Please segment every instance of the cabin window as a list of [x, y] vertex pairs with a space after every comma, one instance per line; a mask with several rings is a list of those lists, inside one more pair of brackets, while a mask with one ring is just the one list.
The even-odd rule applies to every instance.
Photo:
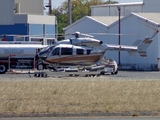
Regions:
[[61, 48], [61, 55], [72, 55], [73, 50], [71, 49], [73, 48]]
[[78, 56], [79, 55], [83, 55], [84, 54], [84, 50], [82, 49], [78, 49], [76, 51]]
[[92, 50], [87, 50], [87, 54], [89, 55], [91, 51]]
[[52, 55], [59, 55], [59, 48], [55, 48], [52, 52]]

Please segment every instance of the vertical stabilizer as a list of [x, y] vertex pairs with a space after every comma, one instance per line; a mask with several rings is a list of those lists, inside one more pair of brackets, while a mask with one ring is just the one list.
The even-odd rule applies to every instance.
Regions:
[[[133, 46], [139, 46], [142, 41], [143, 40], [139, 40], [135, 41], [132, 45]], [[136, 56], [137, 51], [128, 51], [129, 55], [132, 56]]]
[[146, 38], [143, 42], [138, 45], [138, 52], [141, 57], [147, 57], [147, 52], [146, 51], [148, 47], [152, 42], [154, 40], [149, 39], [151, 38]]

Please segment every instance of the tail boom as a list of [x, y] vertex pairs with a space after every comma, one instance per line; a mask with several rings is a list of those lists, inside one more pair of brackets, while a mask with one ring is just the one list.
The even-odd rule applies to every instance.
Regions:
[[122, 45], [118, 45], [106, 44], [106, 50], [113, 50], [117, 51], [115, 50], [120, 51], [128, 51], [128, 52], [131, 56], [135, 56], [136, 52], [138, 52], [141, 57], [147, 57], [147, 52], [146, 51], [149, 46], [152, 42], [153, 40], [146, 38], [148, 39], [142, 40], [138, 40], [134, 42], [132, 46]]

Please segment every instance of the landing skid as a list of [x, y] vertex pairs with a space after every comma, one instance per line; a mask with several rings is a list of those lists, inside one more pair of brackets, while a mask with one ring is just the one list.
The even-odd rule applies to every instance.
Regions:
[[34, 72], [34, 77], [47, 77], [49, 75], [45, 72]]
[[37, 77], [43, 77], [52, 76], [57, 77], [55, 76], [60, 77], [80, 77], [78, 76], [83, 77], [97, 77], [101, 75], [105, 75], [107, 72], [107, 74], [109, 73], [113, 75], [117, 73], [114, 72], [113, 66], [111, 67], [105, 67], [105, 65], [101, 65], [99, 66], [95, 66], [87, 67], [83, 69], [79, 69], [78, 67], [76, 68], [77, 67], [73, 68], [69, 67], [70, 68], [61, 67], [63, 68], [58, 68], [53, 66], [47, 69], [51, 70], [49, 71], [39, 71], [34, 73], [34, 76]]
[[49, 71], [45, 71], [47, 72], [34, 72], [34, 77], [54, 77], [52, 76], [57, 77], [97, 77], [101, 75], [100, 72], [55, 72], [54, 71], [55, 75], [53, 75], [53, 72]]

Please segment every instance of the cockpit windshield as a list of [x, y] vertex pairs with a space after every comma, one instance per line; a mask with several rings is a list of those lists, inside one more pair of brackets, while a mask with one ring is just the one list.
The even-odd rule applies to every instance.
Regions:
[[51, 50], [56, 46], [46, 46], [48, 47], [44, 47], [41, 51]]
[[55, 46], [50, 46], [43, 48], [39, 53], [39, 55], [43, 55], [46, 54], [46, 55], [50, 53], [53, 49]]

